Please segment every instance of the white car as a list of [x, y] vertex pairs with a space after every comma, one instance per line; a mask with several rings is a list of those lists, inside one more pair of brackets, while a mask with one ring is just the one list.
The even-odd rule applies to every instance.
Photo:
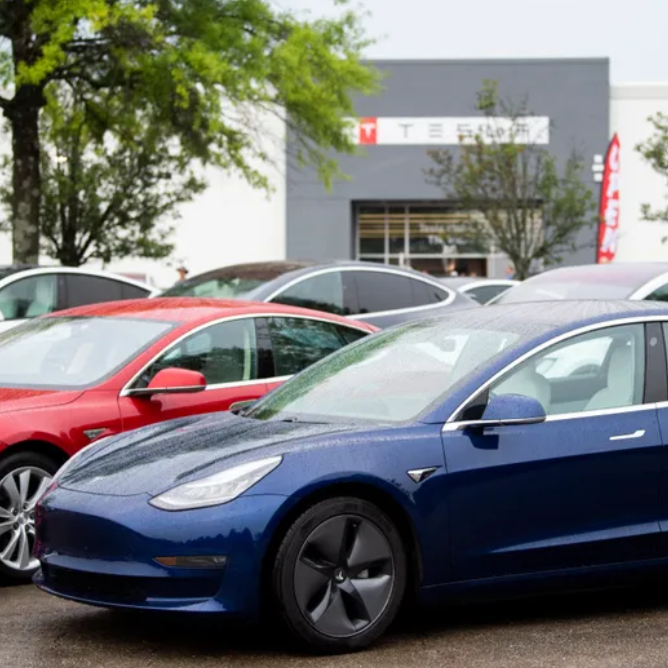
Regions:
[[100, 271], [56, 266], [28, 268], [20, 266], [0, 266], [0, 332], [11, 328], [30, 318], [73, 307], [103, 302], [150, 297], [155, 288], [126, 277]]

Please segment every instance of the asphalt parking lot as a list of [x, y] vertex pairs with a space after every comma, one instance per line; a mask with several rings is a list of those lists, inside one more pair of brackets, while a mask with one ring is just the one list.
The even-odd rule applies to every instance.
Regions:
[[30, 586], [0, 588], [0, 667], [5, 668], [129, 668], [226, 668], [230, 667], [313, 668], [389, 668], [400, 667], [525, 668], [611, 668], [662, 667], [668, 665], [668, 602], [659, 591], [594, 593], [508, 602], [451, 607], [403, 621], [370, 651], [346, 656], [313, 658], [288, 651], [279, 640], [255, 628], [224, 628], [217, 620], [126, 616], [53, 599]]

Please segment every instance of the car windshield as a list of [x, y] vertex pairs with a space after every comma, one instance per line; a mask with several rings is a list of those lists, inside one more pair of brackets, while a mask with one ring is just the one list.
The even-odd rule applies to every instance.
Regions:
[[496, 304], [503, 304], [538, 301], [567, 300], [607, 300], [626, 299], [633, 292], [637, 285], [624, 282], [613, 282], [610, 278], [606, 281], [604, 276], [587, 276], [579, 273], [572, 278], [543, 276], [537, 276], [515, 286], [504, 292], [492, 302]]
[[236, 265], [199, 275], [178, 283], [164, 291], [160, 296], [169, 297], [193, 297], [230, 299], [241, 298], [266, 283], [275, 279], [284, 274], [294, 270], [303, 268], [304, 264], [287, 262], [277, 263], [267, 262]]
[[51, 317], [36, 319], [0, 334], [0, 387], [14, 387], [44, 389], [79, 389], [97, 384], [123, 366], [154, 341], [173, 328], [176, 324], [142, 319], [85, 317]]
[[488, 329], [480, 320], [470, 325], [458, 325], [457, 319], [442, 318], [437, 321], [423, 320], [387, 330], [345, 348], [313, 366], [283, 385], [245, 412], [246, 417], [263, 420], [278, 419], [311, 422], [364, 422], [399, 423], [414, 420], [481, 365], [520, 339], [520, 334], [502, 329]]

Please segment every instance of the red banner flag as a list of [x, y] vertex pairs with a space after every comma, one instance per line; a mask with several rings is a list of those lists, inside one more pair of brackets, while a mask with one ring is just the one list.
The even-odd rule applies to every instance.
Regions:
[[600, 214], [597, 255], [597, 263], [607, 263], [613, 261], [616, 255], [618, 238], [620, 211], [619, 206], [620, 142], [616, 133], [611, 141], [605, 158], [603, 178], [601, 189], [599, 214]]

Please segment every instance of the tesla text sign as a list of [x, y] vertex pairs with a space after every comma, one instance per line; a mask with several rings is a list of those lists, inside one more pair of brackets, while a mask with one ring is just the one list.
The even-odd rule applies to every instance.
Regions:
[[597, 263], [605, 263], [613, 261], [616, 254], [619, 230], [620, 206], [620, 186], [619, 182], [620, 172], [620, 144], [618, 136], [615, 134], [610, 144], [606, 155], [600, 199], [600, 215], [597, 256]]
[[475, 137], [480, 137], [484, 143], [501, 142], [545, 145], [549, 143], [549, 117], [533, 117], [508, 118], [458, 117], [366, 117], [352, 122], [351, 131], [354, 142], [361, 145], [454, 145], [471, 142]]

